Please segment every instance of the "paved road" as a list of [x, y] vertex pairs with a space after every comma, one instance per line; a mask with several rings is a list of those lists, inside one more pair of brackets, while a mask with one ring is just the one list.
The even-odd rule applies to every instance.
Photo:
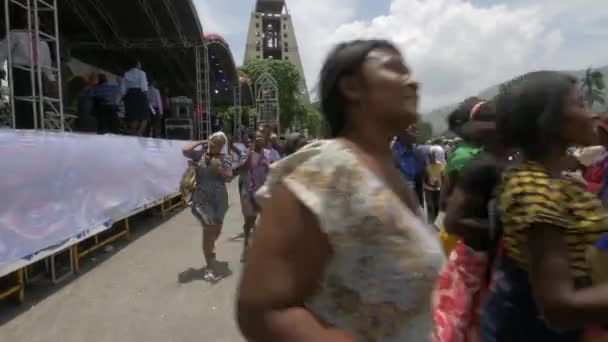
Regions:
[[84, 263], [85, 273], [67, 281], [61, 286], [38, 286], [27, 293], [28, 302], [19, 308], [4, 304], [0, 306], [0, 342], [204, 342], [243, 341], [236, 327], [234, 319], [234, 296], [241, 268], [240, 257], [242, 240], [234, 238], [241, 232], [242, 220], [235, 181], [230, 186], [230, 210], [227, 216], [224, 232], [220, 239], [217, 251], [218, 259], [227, 262], [233, 274], [213, 286], [198, 278], [183, 284], [178, 283], [178, 275], [189, 268], [200, 268], [203, 264], [201, 245], [201, 227], [187, 210], [178, 214], [164, 223], [152, 217], [135, 228], [137, 239], [129, 244], [117, 243], [115, 252], [100, 252]]

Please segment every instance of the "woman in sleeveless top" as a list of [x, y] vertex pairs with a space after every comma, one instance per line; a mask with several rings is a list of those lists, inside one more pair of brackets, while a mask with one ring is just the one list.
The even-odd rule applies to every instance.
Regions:
[[262, 210], [255, 241], [250, 250], [238, 294], [238, 323], [245, 337], [252, 341], [389, 341], [425, 341], [431, 336], [430, 294], [443, 258], [434, 231], [413, 213], [417, 208], [415, 196], [394, 166], [386, 141], [415, 123], [417, 108], [417, 86], [399, 52], [392, 44], [385, 41], [370, 40], [344, 43], [337, 46], [326, 61], [321, 74], [321, 103], [332, 139], [313, 143], [271, 167], [269, 178], [257, 195]]

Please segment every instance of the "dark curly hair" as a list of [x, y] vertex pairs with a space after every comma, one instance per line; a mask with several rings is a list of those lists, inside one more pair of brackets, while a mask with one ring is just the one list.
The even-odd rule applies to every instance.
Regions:
[[321, 108], [325, 119], [329, 137], [334, 138], [340, 136], [346, 125], [348, 119], [346, 110], [348, 104], [340, 88], [340, 83], [343, 78], [355, 74], [363, 65], [368, 54], [375, 49], [384, 49], [399, 50], [391, 43], [384, 40], [355, 40], [337, 45], [328, 55], [320, 73], [320, 94]]
[[497, 129], [505, 145], [520, 149], [528, 156], [534, 156], [544, 151], [553, 143], [557, 141], [561, 124], [561, 119], [565, 105], [565, 99], [573, 89], [578, 81], [573, 77], [556, 71], [539, 71], [529, 73], [511, 82], [507, 88], [500, 94], [495, 99], [498, 114]]
[[[475, 135], [475, 129], [469, 124], [473, 121], [480, 122], [494, 122], [496, 119], [496, 113], [495, 106], [493, 101], [487, 101], [478, 97], [469, 97], [462, 102], [454, 111], [450, 113], [447, 119], [449, 131], [450, 130], [464, 140], [470, 142], [473, 140], [473, 135]], [[475, 112], [473, 118], [471, 114], [474, 108]], [[474, 107], [479, 106], [478, 109]]]

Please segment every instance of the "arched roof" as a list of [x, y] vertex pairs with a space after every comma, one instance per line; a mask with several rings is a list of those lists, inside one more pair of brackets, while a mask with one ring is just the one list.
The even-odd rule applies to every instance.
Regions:
[[214, 33], [205, 35], [205, 39], [207, 42], [211, 72], [210, 73], [210, 93], [212, 106], [228, 106], [234, 104], [234, 89], [238, 84], [239, 80], [235, 62], [233, 56], [227, 43], [220, 35]]
[[[113, 73], [121, 75], [128, 68], [131, 60], [136, 59], [142, 62], [143, 67], [150, 77], [171, 89], [172, 94], [195, 97], [196, 85], [196, 68], [195, 47], [202, 47], [206, 39], [192, 0], [58, 0], [58, 11], [61, 49], [62, 57], [70, 56]], [[210, 81], [212, 90], [212, 105], [233, 104], [233, 87], [238, 84], [236, 66], [228, 45], [222, 37], [217, 35], [207, 35], [210, 57], [215, 56], [211, 63]], [[52, 16], [44, 15], [40, 17], [43, 31], [52, 32], [53, 28]], [[0, 17], [4, 18], [4, 6], [0, 6]], [[0, 25], [0, 33], [4, 36], [5, 25]], [[214, 93], [217, 88], [218, 94], [214, 98]]]
[[203, 30], [194, 6], [192, 0], [62, 0], [58, 4], [58, 10], [62, 49], [65, 53], [83, 61], [120, 75], [128, 68], [131, 60], [136, 59], [141, 61], [144, 69], [151, 78], [170, 88], [173, 94], [193, 96], [196, 90], [195, 55], [193, 47], [203, 45], [202, 34]]

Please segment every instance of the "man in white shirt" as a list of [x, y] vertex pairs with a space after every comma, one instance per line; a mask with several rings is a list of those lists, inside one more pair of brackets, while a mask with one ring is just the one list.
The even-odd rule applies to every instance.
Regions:
[[[43, 79], [43, 88], [47, 90], [47, 95], [54, 90], [56, 79], [53, 73], [48, 67], [52, 67], [52, 62], [49, 45], [40, 38], [38, 46], [34, 46], [33, 39], [33, 33], [27, 30], [27, 16], [14, 16], [12, 20], [14, 27], [19, 28], [11, 30], [0, 44], [0, 65], [7, 61], [10, 54], [12, 62], [12, 70], [14, 97], [32, 96], [32, 90], [31, 75], [29, 70], [22, 69], [32, 67], [32, 61], [36, 64], [42, 67]], [[41, 128], [41, 121], [39, 114], [37, 127], [36, 127], [33, 113], [32, 102], [15, 99], [15, 110], [16, 128], [25, 129]]]
[[129, 70], [125, 73], [121, 84], [125, 107], [125, 114], [131, 130], [136, 135], [143, 136], [147, 127], [151, 112], [147, 94], [149, 89], [147, 77], [146, 73], [141, 68], [141, 63], [138, 61], [133, 61]]
[[154, 81], [150, 81], [148, 89], [148, 101], [150, 105], [152, 114], [150, 127], [149, 132], [151, 137], [157, 138], [161, 138], [161, 125], [163, 118], [163, 109], [162, 98], [159, 90], [156, 86]]

